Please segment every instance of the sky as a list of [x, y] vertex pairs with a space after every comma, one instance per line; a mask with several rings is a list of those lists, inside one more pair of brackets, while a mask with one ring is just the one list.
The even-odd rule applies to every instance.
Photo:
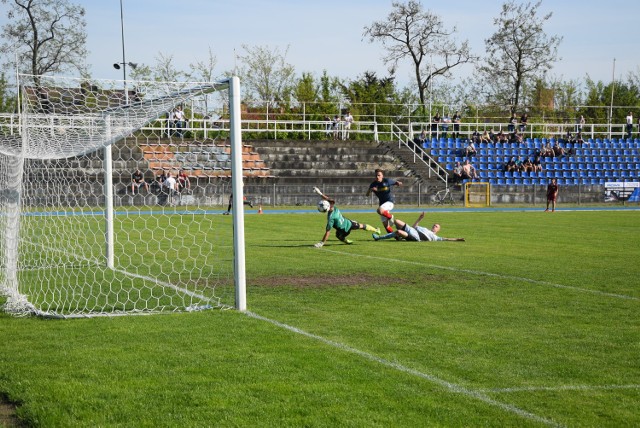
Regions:
[[[380, 42], [371, 43], [363, 37], [364, 27], [385, 19], [392, 9], [391, 0], [306, 1], [302, 0], [239, 1], [195, 0], [122, 0], [124, 20], [121, 20], [120, 0], [69, 0], [85, 7], [86, 14], [89, 56], [87, 62], [93, 77], [104, 79], [123, 79], [122, 71], [113, 69], [113, 63], [122, 62], [122, 21], [124, 25], [125, 61], [154, 66], [159, 55], [170, 57], [176, 69], [187, 71], [191, 62], [207, 61], [210, 48], [218, 62], [213, 72], [217, 76], [226, 76], [237, 64], [237, 57], [244, 54], [243, 45], [268, 47], [287, 54], [286, 61], [294, 66], [297, 75], [307, 72], [319, 77], [325, 69], [329, 75], [347, 79], [356, 79], [366, 71], [374, 71], [380, 77], [389, 75], [382, 59], [384, 52]], [[554, 14], [544, 27], [547, 34], [564, 37], [558, 50], [560, 58], [550, 73], [563, 80], [583, 80], [587, 76], [596, 81], [610, 82], [615, 72], [615, 80], [625, 79], [629, 72], [640, 73], [640, 60], [637, 31], [640, 17], [640, 2], [632, 0], [543, 0], [539, 12]], [[474, 54], [484, 56], [485, 40], [496, 31], [492, 20], [499, 16], [503, 1], [487, 0], [465, 0], [433, 2], [422, 0], [423, 7], [440, 16], [447, 27], [457, 27], [457, 40], [468, 40]], [[396, 81], [400, 87], [411, 84], [411, 63], [407, 62], [396, 72]], [[455, 68], [454, 78], [458, 79], [473, 74], [473, 66]], [[0, 26], [6, 21], [6, 5], [0, 3]]]

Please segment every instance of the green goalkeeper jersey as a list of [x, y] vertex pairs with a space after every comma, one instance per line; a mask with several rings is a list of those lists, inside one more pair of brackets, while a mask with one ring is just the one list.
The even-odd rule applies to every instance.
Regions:
[[352, 222], [348, 219], [343, 216], [338, 208], [334, 205], [333, 211], [328, 212], [326, 229], [328, 232], [332, 228], [346, 232], [350, 231], [352, 226]]

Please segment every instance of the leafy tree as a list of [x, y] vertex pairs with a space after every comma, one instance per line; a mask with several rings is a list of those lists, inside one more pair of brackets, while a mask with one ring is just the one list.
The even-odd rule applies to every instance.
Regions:
[[316, 102], [319, 97], [319, 85], [316, 84], [312, 74], [307, 72], [303, 72], [302, 77], [298, 79], [293, 89], [293, 94], [296, 100], [300, 102], [309, 103]]
[[421, 2], [411, 0], [407, 3], [393, 2], [392, 6], [393, 10], [384, 21], [376, 21], [369, 27], [365, 27], [364, 36], [368, 38], [370, 42], [381, 41], [387, 53], [383, 60], [389, 67], [391, 74], [395, 73], [398, 63], [409, 58], [413, 64], [413, 71], [421, 104], [426, 105], [427, 94], [431, 81], [438, 76], [450, 77], [452, 69], [459, 65], [471, 62], [475, 60], [466, 41], [459, 44], [454, 38], [456, 31], [455, 27], [449, 31], [439, 16], [429, 11], [424, 11]]
[[283, 54], [276, 48], [272, 50], [265, 46], [252, 46], [242, 45], [246, 55], [238, 56], [242, 63], [238, 73], [242, 81], [246, 99], [253, 97], [260, 101], [278, 104], [290, 100], [295, 78], [295, 70], [293, 66], [286, 62], [287, 48]]
[[56, 73], [73, 69], [85, 72], [85, 60], [87, 55], [86, 44], [86, 30], [85, 11], [83, 7], [64, 0], [0, 0], [3, 4], [10, 4], [7, 14], [8, 22], [2, 27], [3, 43], [0, 47], [0, 51], [5, 54], [5, 67], [11, 67], [14, 52], [17, 56], [19, 71], [39, 76], [49, 73]]
[[[587, 106], [585, 110], [585, 115], [597, 123], [608, 123], [610, 113], [613, 114], [611, 121], [613, 123], [625, 123], [625, 118], [629, 110], [633, 110], [640, 106], [640, 89], [634, 82], [632, 78], [628, 82], [622, 81], [612, 82], [605, 84], [601, 81], [595, 82], [587, 77], [587, 92], [585, 103]], [[612, 90], [613, 92], [613, 101], [612, 98]]]
[[493, 20], [496, 31], [489, 39], [485, 40], [487, 55], [480, 68], [486, 87], [492, 91], [486, 95], [495, 102], [511, 105], [515, 111], [520, 104], [527, 83], [532, 86], [536, 79], [544, 79], [545, 73], [552, 68], [553, 63], [558, 59], [557, 50], [562, 38], [558, 36], [550, 36], [545, 33], [543, 26], [551, 17], [552, 13], [541, 16], [538, 10], [541, 4], [541, 0], [536, 3], [517, 4], [514, 0], [510, 0], [502, 5], [502, 10], [499, 16]]
[[369, 120], [377, 119], [382, 122], [389, 119], [397, 120], [407, 114], [404, 105], [410, 101], [408, 92], [400, 93], [397, 92], [393, 76], [378, 78], [375, 72], [367, 71], [357, 79], [342, 85], [343, 94], [352, 105], [351, 111], [355, 116]]
[[4, 72], [0, 74], [0, 112], [6, 113], [10, 113], [15, 111], [16, 107], [16, 97], [9, 89], [9, 85]]

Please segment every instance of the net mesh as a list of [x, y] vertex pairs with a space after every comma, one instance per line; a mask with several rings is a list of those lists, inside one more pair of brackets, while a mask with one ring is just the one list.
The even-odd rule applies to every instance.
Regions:
[[[222, 190], [229, 187], [219, 176], [196, 175], [193, 171], [180, 171], [180, 163], [153, 171], [138, 139], [124, 139], [148, 123], [162, 117], [168, 118], [175, 107], [197, 99], [207, 104], [210, 97], [227, 86], [223, 83], [139, 82], [129, 90], [120, 89], [122, 81], [94, 81], [66, 78], [21, 76], [21, 106], [19, 134], [2, 131], [0, 138], [0, 255], [1, 259], [0, 290], [6, 297], [5, 310], [17, 314], [32, 313], [61, 317], [199, 310], [214, 307], [230, 307], [233, 303], [233, 236], [230, 217], [216, 215], [216, 206], [222, 204]], [[167, 154], [176, 152], [179, 145], [165, 135], [144, 135], [145, 147], [151, 142]], [[190, 142], [208, 148], [229, 158], [229, 146], [219, 141]], [[135, 170], [142, 172], [142, 183], [133, 183]]]

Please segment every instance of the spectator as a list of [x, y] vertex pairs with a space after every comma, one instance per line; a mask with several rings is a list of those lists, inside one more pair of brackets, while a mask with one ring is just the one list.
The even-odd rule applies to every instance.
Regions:
[[459, 111], [456, 111], [452, 118], [453, 126], [453, 135], [452, 135], [454, 139], [459, 137], [460, 133], [460, 129], [461, 117]]
[[515, 160], [515, 171], [520, 172], [524, 171], [523, 170], [523, 162], [521, 156], [518, 156]]
[[334, 140], [338, 140], [340, 135], [341, 121], [339, 116], [335, 115], [332, 123], [333, 133], [333, 138]]
[[132, 173], [131, 180], [131, 190], [134, 195], [137, 189], [139, 192], [139, 188], [143, 186], [147, 192], [148, 190], [149, 192], [149, 187], [148, 183], [144, 180], [144, 174], [138, 169]]
[[477, 152], [475, 145], [474, 140], [472, 139], [465, 148], [464, 151], [465, 156], [468, 157], [476, 156]]
[[522, 161], [522, 167], [521, 167], [523, 172], [532, 172], [534, 171], [534, 167], [532, 162], [530, 158], [528, 157]]
[[567, 130], [567, 132], [564, 138], [565, 142], [573, 142], [574, 138], [571, 132], [571, 130]]
[[562, 157], [565, 155], [565, 151], [563, 147], [560, 146], [558, 141], [556, 141], [552, 149], [555, 158], [556, 157]]
[[540, 155], [543, 157], [554, 157], [555, 155], [553, 148], [551, 146], [550, 142], [547, 142], [541, 149]]
[[331, 118], [327, 115], [325, 115], [323, 121], [324, 119], [325, 125], [326, 136], [328, 139], [331, 135], [332, 131], [332, 123]]
[[504, 169], [505, 172], [514, 172], [517, 170], [516, 165], [515, 158], [513, 157], [511, 157], [509, 161], [505, 164]]
[[506, 143], [508, 141], [507, 134], [506, 134], [501, 130], [497, 133], [498, 142], [502, 143]]
[[547, 187], [547, 203], [546, 207], [545, 212], [549, 212], [549, 206], [552, 205], [552, 212], [555, 211], [558, 192], [559, 189], [556, 178], [552, 178], [550, 182]]
[[486, 129], [481, 136], [480, 138], [480, 142], [489, 143], [493, 142], [492, 141], [488, 131]]
[[166, 175], [162, 172], [158, 175], [157, 175], [151, 185], [155, 193], [159, 193], [163, 191], [164, 185], [165, 180], [166, 182]]
[[584, 145], [585, 143], [584, 138], [583, 140], [582, 135], [579, 131], [579, 134], [578, 132], [575, 139], [575, 143], [580, 145]]
[[468, 179], [473, 181], [473, 180], [478, 178], [478, 176], [475, 167], [468, 161], [470, 160], [466, 160], [462, 168], [463, 169], [462, 176], [463, 179]]
[[542, 170], [541, 156], [540, 155], [536, 155], [532, 163], [534, 172], [541, 172]]
[[452, 175], [452, 179], [453, 183], [457, 184], [462, 182], [463, 178], [462, 179], [463, 168], [460, 162], [458, 161], [457, 161], [453, 169]]
[[512, 112], [511, 116], [509, 120], [508, 127], [508, 133], [510, 133], [510, 134], [515, 132], [517, 122], [517, 118], [515, 112]]
[[177, 106], [173, 112], [173, 122], [175, 130], [175, 134], [181, 137], [184, 135], [184, 130], [186, 127], [186, 123], [187, 121], [181, 106]]
[[529, 114], [525, 113], [521, 116], [520, 120], [520, 124], [519, 129], [520, 133], [524, 133], [525, 132], [528, 120], [528, 115]]
[[585, 119], [583, 115], [580, 115], [576, 122], [576, 133], [579, 134], [583, 132], [583, 130], [585, 123]]
[[426, 132], [423, 128], [421, 132], [421, 133], [413, 139], [414, 143], [419, 146], [422, 147], [425, 142], [426, 142], [427, 136]]
[[437, 138], [438, 136], [438, 127], [441, 121], [441, 117], [437, 111], [435, 115], [432, 119], [431, 128], [432, 138]]
[[626, 138], [628, 139], [632, 138], [633, 122], [633, 116], [631, 111], [630, 110], [628, 114], [626, 117]]
[[498, 140], [498, 134], [495, 133], [493, 129], [490, 129], [489, 132], [489, 138], [491, 142], [496, 143]]
[[164, 187], [166, 190], [168, 194], [169, 200], [171, 205], [173, 205], [173, 197], [178, 195], [178, 188], [177, 179], [171, 175], [169, 174], [164, 182]]
[[349, 139], [349, 135], [352, 123], [353, 123], [354, 119], [349, 110], [344, 117], [344, 125], [343, 140], [347, 140]]
[[183, 190], [187, 190], [187, 192], [190, 188], [190, 182], [188, 177], [184, 171], [185, 170], [180, 170], [177, 176], [177, 179], [178, 191], [182, 192]]
[[451, 123], [451, 119], [447, 116], [444, 116], [441, 122], [442, 137], [446, 139], [447, 138], [449, 125]]

